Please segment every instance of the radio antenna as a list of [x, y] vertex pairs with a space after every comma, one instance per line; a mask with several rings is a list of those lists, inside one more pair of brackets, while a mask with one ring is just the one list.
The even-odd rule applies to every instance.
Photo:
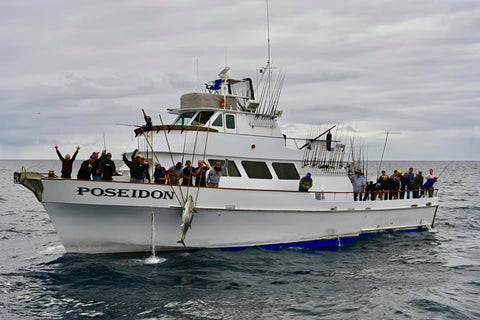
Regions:
[[267, 67], [270, 63], [270, 38], [269, 21], [269, 13], [268, 0], [266, 0], [266, 4], [267, 22], [267, 51], [268, 49], [267, 56]]

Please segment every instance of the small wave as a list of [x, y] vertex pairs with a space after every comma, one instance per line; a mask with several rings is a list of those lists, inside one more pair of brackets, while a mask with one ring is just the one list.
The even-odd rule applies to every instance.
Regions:
[[466, 269], [472, 267], [476, 267], [480, 266], [480, 263], [475, 262], [471, 263], [469, 263], [465, 261], [463, 262], [450, 261], [446, 263], [445, 266], [448, 267], [455, 269]]
[[435, 314], [441, 314], [445, 316], [445, 318], [462, 319], [467, 319], [466, 315], [461, 312], [457, 309], [451, 306], [437, 302], [437, 301], [421, 298], [423, 299], [416, 299], [409, 301], [412, 305], [425, 311], [431, 312]]
[[224, 319], [224, 314], [219, 310], [209, 306], [209, 304], [202, 300], [198, 299], [196, 300], [190, 300], [183, 302], [170, 302], [164, 305], [165, 309], [175, 310], [177, 312], [187, 317], [198, 317], [208, 319]]
[[99, 317], [104, 315], [104, 313], [103, 312], [93, 311], [91, 312], [85, 312], [79, 313], [80, 316], [84, 316], [93, 318], [94, 317]]

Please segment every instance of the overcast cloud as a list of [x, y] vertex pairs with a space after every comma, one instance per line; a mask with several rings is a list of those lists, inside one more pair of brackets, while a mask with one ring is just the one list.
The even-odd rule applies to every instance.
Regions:
[[[117, 124], [142, 124], [141, 107], [156, 118], [159, 113], [167, 120], [166, 107], [178, 107], [181, 93], [199, 90], [204, 82], [215, 79], [227, 60], [231, 77], [256, 77], [256, 70], [264, 65], [267, 58], [266, 9], [264, 0], [140, 1], [115, 0], [89, 1], [53, 1], [3, 0], [0, 4], [0, 103], [1, 112], [0, 159], [55, 159], [53, 146], [58, 144], [62, 153], [73, 152], [76, 145], [82, 146], [79, 159], [86, 158], [92, 151], [103, 149], [103, 134], [115, 160], [131, 147], [131, 128]], [[283, 115], [278, 122], [289, 136], [307, 136], [313, 126], [335, 124], [353, 131], [368, 148], [369, 159], [380, 159], [386, 132], [390, 131], [385, 160], [480, 160], [480, 1], [446, 0], [299, 1], [275, 0], [269, 2], [272, 61], [279, 71], [285, 72], [286, 78], [280, 103]]]

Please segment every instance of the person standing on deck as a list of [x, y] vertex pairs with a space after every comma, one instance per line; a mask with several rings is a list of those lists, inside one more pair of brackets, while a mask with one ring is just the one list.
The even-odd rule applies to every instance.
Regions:
[[306, 176], [302, 177], [299, 182], [299, 187], [298, 191], [303, 192], [308, 192], [308, 190], [312, 187], [313, 183], [313, 179], [311, 177], [311, 173], [307, 173]]
[[408, 173], [408, 178], [410, 182], [407, 194], [407, 199], [410, 199], [410, 194], [412, 190], [412, 184], [415, 177], [414, 169], [411, 167], [410, 166]]
[[410, 191], [412, 188], [411, 183], [409, 177], [409, 175], [406, 171], [400, 178], [400, 199], [404, 199], [405, 193], [406, 191], [407, 193], [407, 199], [411, 198], [410, 197]]
[[207, 186], [209, 187], [218, 188], [220, 179], [222, 175], [226, 173], [226, 170], [228, 166], [228, 159], [225, 159], [223, 166], [220, 162], [216, 162], [215, 166], [210, 170], [207, 176]]
[[93, 170], [93, 165], [95, 158], [94, 154], [93, 156], [92, 154], [89, 159], [82, 162], [81, 166], [77, 174], [77, 179], [80, 180], [91, 180], [91, 178]]
[[363, 201], [369, 200], [370, 199], [373, 201], [375, 201], [376, 197], [376, 184], [373, 183], [373, 181], [369, 181], [365, 188], [366, 191], [364, 197], [363, 196]]
[[429, 170], [429, 174], [425, 177], [425, 180], [421, 188], [427, 191], [428, 191], [428, 197], [432, 197], [433, 195], [434, 188], [433, 187], [434, 183], [437, 181], [437, 177], [434, 175], [434, 171], [431, 167]]
[[425, 182], [429, 179], [433, 179], [435, 177], [434, 172], [435, 171], [431, 168], [430, 167], [428, 175], [425, 176], [425, 181], [423, 182]]
[[143, 108], [142, 111], [146, 124], [145, 126], [146, 130], [147, 131], [151, 131], [152, 127], [152, 121], [151, 117], [146, 114]]
[[102, 180], [101, 171], [100, 167], [101, 163], [105, 158], [106, 152], [106, 150], [102, 150], [101, 156], [99, 158], [98, 156], [98, 152], [94, 152], [92, 155], [96, 156], [93, 164], [92, 179], [98, 181], [98, 180]]
[[167, 178], [168, 184], [175, 185], [180, 185], [180, 179], [181, 179], [183, 175], [182, 164], [181, 162], [177, 162], [175, 166], [171, 166], [167, 171]]
[[415, 177], [414, 169], [411, 167], [410, 167], [408, 172], [408, 176], [411, 182], [412, 182]]
[[207, 175], [207, 171], [211, 169], [210, 165], [206, 162], [203, 160], [198, 160], [198, 167], [194, 169], [195, 171], [195, 186], [200, 186], [205, 187], [207, 186], [206, 179]]
[[182, 177], [183, 177], [182, 181], [182, 185], [186, 186], [188, 185], [193, 186], [193, 177], [195, 176], [195, 172], [193, 167], [192, 167], [190, 159], [185, 162], [185, 167], [183, 168]]
[[143, 182], [148, 181], [148, 183], [151, 183], [151, 179], [149, 171], [149, 165], [148, 160], [143, 157], [141, 157], [141, 165], [143, 178]]
[[116, 171], [115, 163], [111, 160], [112, 156], [110, 152], [106, 153], [105, 157], [100, 163], [100, 167], [101, 179], [107, 181], [112, 181], [113, 179], [113, 175], [115, 175]]
[[155, 165], [154, 178], [154, 183], [157, 184], [165, 184], [166, 182], [167, 175], [166, 170], [160, 163], [156, 163]]
[[61, 178], [64, 178], [71, 179], [71, 175], [73, 164], [80, 148], [78, 145], [76, 148], [76, 150], [72, 157], [70, 157], [70, 154], [66, 154], [64, 159], [59, 150], [57, 145], [55, 145], [55, 149], [58, 156], [62, 163], [61, 176]]
[[124, 151], [123, 156], [123, 160], [125, 164], [129, 167], [130, 171], [131, 182], [143, 182], [143, 172], [142, 167], [141, 158], [138, 154], [137, 156], [138, 149], [135, 149], [132, 154], [130, 162], [126, 157], [126, 153]]
[[355, 171], [355, 175], [351, 177], [350, 178], [353, 187], [354, 197], [354, 201], [360, 200], [361, 201], [362, 200], [361, 195], [365, 191], [365, 187], [366, 183], [362, 173], [359, 169]]
[[423, 182], [423, 176], [422, 171], [419, 171], [412, 182], [412, 194], [413, 198], [419, 198], [419, 192], [422, 186]]

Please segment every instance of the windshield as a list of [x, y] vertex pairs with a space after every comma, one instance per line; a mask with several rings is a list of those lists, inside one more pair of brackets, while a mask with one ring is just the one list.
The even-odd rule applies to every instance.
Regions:
[[214, 113], [213, 111], [202, 111], [204, 112], [199, 112], [191, 124], [194, 125], [205, 125], [209, 120]]
[[186, 113], [182, 113], [177, 119], [174, 124], [177, 125], [184, 125], [188, 124], [188, 123], [192, 118], [195, 114], [197, 112], [184, 112]]

